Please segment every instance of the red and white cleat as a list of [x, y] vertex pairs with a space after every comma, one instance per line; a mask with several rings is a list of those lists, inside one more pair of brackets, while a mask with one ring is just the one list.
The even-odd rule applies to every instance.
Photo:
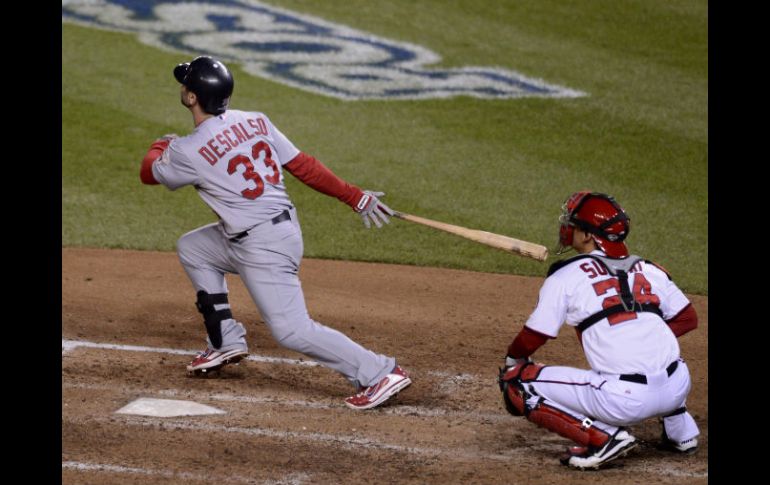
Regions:
[[205, 351], [197, 355], [195, 359], [187, 366], [188, 373], [196, 376], [218, 370], [228, 364], [236, 364], [249, 354], [246, 349], [237, 349], [221, 352], [208, 347]]
[[367, 387], [355, 395], [345, 399], [345, 403], [350, 409], [363, 410], [370, 409], [380, 405], [412, 383], [408, 375], [400, 366], [396, 366], [391, 373], [388, 374], [375, 385]]

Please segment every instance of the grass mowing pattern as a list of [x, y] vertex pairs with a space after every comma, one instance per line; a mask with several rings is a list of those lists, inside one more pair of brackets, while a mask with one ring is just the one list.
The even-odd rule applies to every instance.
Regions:
[[[301, 149], [315, 156], [352, 184], [386, 192], [385, 200], [392, 208], [451, 223], [495, 232], [555, 247], [559, 207], [569, 193], [586, 188], [611, 193], [631, 216], [630, 249], [665, 266], [685, 291], [708, 294], [707, 104], [707, 2], [699, 1], [583, 2], [569, 6], [561, 2], [428, 2], [282, 1], [280, 5], [397, 40], [420, 44], [440, 54], [446, 67], [498, 66], [589, 93], [589, 97], [572, 99], [483, 100], [465, 97], [440, 100], [347, 102], [311, 94], [243, 73], [236, 65], [231, 65], [236, 81], [233, 108], [262, 111]], [[178, 102], [178, 86], [171, 75], [173, 66], [191, 56], [161, 51], [140, 44], [133, 35], [95, 30], [64, 23], [62, 41], [62, 83], [63, 245], [172, 250], [179, 236], [215, 218], [190, 187], [172, 193], [163, 188], [141, 186], [138, 177], [139, 162], [154, 138], [168, 132], [187, 134], [192, 128], [190, 115]], [[399, 220], [382, 230], [366, 230], [350, 209], [286, 176], [289, 193], [300, 211], [307, 257], [378, 261], [543, 276], [547, 266]]]

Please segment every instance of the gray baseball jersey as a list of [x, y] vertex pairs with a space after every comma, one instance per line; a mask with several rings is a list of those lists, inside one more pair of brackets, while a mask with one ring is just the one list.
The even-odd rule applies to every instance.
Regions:
[[172, 140], [158, 162], [153, 164], [153, 175], [158, 182], [173, 190], [186, 185], [193, 185], [202, 199], [220, 218], [227, 235], [233, 236], [262, 222], [292, 206], [284, 186], [282, 166], [293, 159], [300, 152], [262, 113], [228, 110], [224, 114], [209, 118], [198, 126], [190, 135]]
[[[178, 239], [177, 250], [180, 260], [196, 290], [212, 294], [228, 293], [225, 274], [234, 273], [240, 276], [276, 341], [285, 347], [302, 353], [341, 373], [356, 387], [366, 387], [381, 381], [395, 366], [395, 359], [369, 351], [338, 331], [322, 325], [309, 317], [298, 275], [303, 249], [302, 236], [297, 216], [284, 186], [282, 166], [301, 153], [262, 113], [229, 110], [222, 114], [206, 119], [188, 136], [174, 139], [152, 165], [152, 174], [158, 182], [173, 190], [186, 185], [193, 185], [202, 199], [219, 216], [220, 221], [189, 232]], [[229, 319], [222, 321], [222, 344], [219, 349], [246, 348], [245, 333], [240, 322]]]

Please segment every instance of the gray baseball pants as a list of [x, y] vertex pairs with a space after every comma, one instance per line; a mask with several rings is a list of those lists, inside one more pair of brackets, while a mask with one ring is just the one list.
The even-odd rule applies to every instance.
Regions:
[[[177, 250], [180, 261], [197, 292], [201, 290], [211, 294], [228, 292], [225, 273], [238, 274], [248, 290], [260, 313], [276, 341], [286, 348], [299, 352], [342, 374], [357, 388], [375, 384], [395, 367], [395, 359], [370, 351], [340, 332], [314, 321], [308, 314], [298, 274], [303, 252], [302, 235], [295, 209], [290, 209], [291, 220], [273, 224], [269, 220], [250, 230], [248, 235], [235, 242], [229, 240], [218, 223], [209, 224], [183, 235], [178, 241]], [[228, 328], [238, 323], [222, 321], [223, 349], [233, 342], [227, 342]], [[232, 331], [232, 335], [242, 338], [242, 332]]]

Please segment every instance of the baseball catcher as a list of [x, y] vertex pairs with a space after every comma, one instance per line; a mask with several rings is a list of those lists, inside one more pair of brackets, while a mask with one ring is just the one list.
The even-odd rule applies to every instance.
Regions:
[[[638, 256], [629, 254], [624, 241], [629, 233], [630, 221], [626, 213], [613, 198], [605, 194], [584, 191], [572, 194], [565, 203], [560, 217], [559, 254], [575, 248], [578, 255], [552, 264], [540, 292], [537, 306], [508, 348], [504, 367], [500, 369], [499, 382], [505, 406], [510, 414], [523, 417], [574, 442], [561, 460], [562, 464], [579, 469], [596, 469], [626, 454], [639, 443], [627, 427], [648, 418], [659, 417], [662, 423], [662, 448], [679, 453], [693, 453], [697, 450], [699, 429], [684, 405], [691, 386], [689, 370], [681, 357], [677, 338], [697, 327], [697, 315], [689, 301], [663, 268]], [[590, 370], [538, 364], [529, 357], [549, 339], [555, 338], [564, 322], [575, 328], [590, 366]]]

